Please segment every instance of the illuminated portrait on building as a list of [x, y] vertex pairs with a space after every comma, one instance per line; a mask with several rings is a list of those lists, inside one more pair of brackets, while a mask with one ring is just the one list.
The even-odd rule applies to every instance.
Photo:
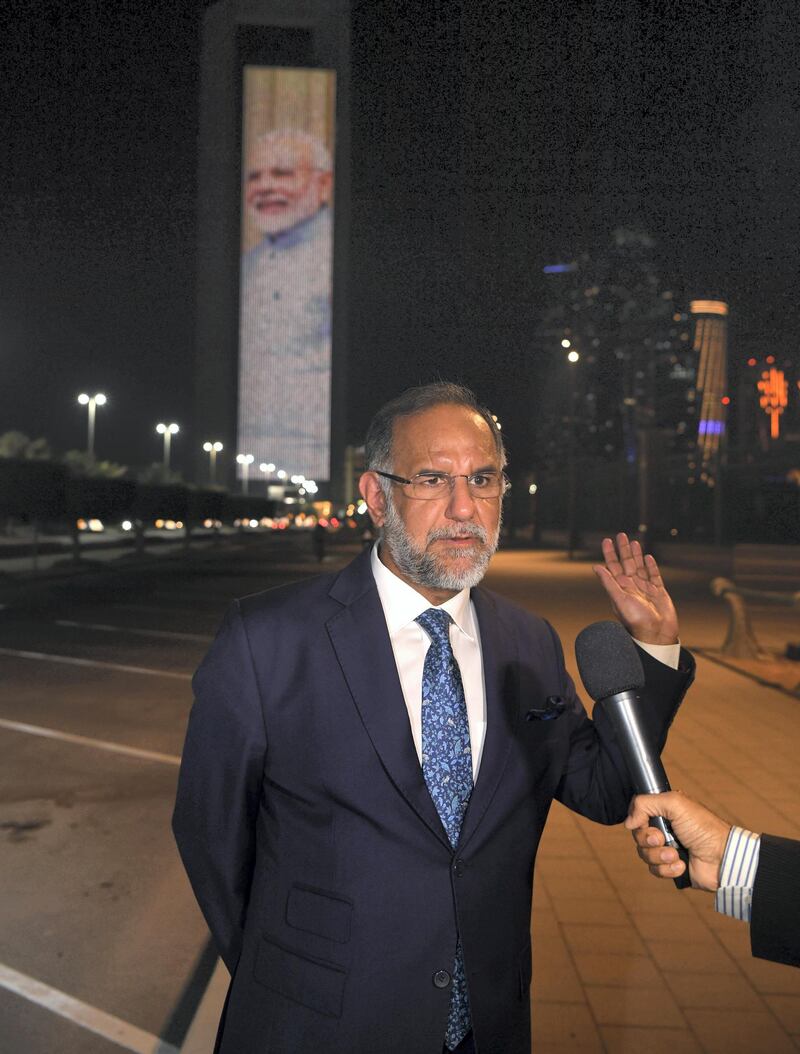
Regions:
[[237, 449], [290, 474], [326, 481], [330, 474], [330, 439], [333, 150], [336, 75], [331, 71], [246, 66], [243, 87], [242, 226]]

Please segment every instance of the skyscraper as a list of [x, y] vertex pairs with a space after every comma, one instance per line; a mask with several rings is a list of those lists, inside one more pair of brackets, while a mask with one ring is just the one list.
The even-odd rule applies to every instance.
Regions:
[[696, 446], [695, 477], [713, 488], [718, 481], [726, 427], [726, 419], [727, 357], [727, 327], [728, 305], [721, 300], [695, 300], [690, 303], [690, 310], [694, 320], [693, 350], [697, 356], [696, 398], [699, 405]]

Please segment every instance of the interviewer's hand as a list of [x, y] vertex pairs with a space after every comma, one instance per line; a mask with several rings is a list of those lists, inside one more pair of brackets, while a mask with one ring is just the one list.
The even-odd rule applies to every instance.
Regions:
[[689, 871], [693, 887], [713, 892], [719, 887], [719, 871], [731, 826], [700, 804], [675, 791], [665, 793], [636, 795], [632, 800], [625, 826], [632, 831], [641, 859], [647, 863], [652, 874], [662, 878], [674, 878], [682, 873], [685, 867], [676, 850], [665, 846], [663, 834], [655, 828], [647, 826], [650, 817], [662, 816], [669, 820], [676, 837], [689, 852]]
[[678, 643], [678, 619], [672, 600], [665, 587], [654, 557], [644, 554], [638, 541], [631, 542], [625, 533], [618, 533], [615, 541], [610, 538], [603, 539], [602, 548], [604, 563], [592, 566], [594, 571], [607, 593], [617, 617], [632, 636], [643, 643], [662, 645]]

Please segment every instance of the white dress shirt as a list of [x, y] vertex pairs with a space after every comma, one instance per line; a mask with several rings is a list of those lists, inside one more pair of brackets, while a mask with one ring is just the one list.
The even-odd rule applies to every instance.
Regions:
[[[420, 625], [415, 622], [416, 617], [433, 606], [425, 597], [399, 578], [379, 560], [377, 544], [371, 553], [372, 569], [384, 613], [409, 719], [415, 748], [421, 764], [422, 754], [422, 723], [421, 704], [423, 667], [430, 639]], [[449, 628], [451, 645], [461, 674], [465, 697], [472, 755], [473, 782], [477, 777], [486, 732], [486, 703], [481, 646], [477, 620], [469, 589], [465, 588], [440, 606], [451, 616], [453, 621]]]
[[[379, 558], [378, 545], [374, 545], [371, 554], [371, 565], [387, 626], [417, 754], [422, 764], [422, 726], [421, 703], [424, 660], [430, 643], [429, 637], [415, 619], [433, 605], [422, 595], [392, 572]], [[469, 589], [465, 588], [440, 606], [453, 620], [449, 628], [451, 645], [460, 670], [465, 697], [472, 755], [473, 782], [477, 777], [485, 738], [487, 718], [484, 674], [479, 627]], [[637, 641], [640, 647], [658, 660], [677, 670], [679, 661], [680, 645], [649, 645]]]

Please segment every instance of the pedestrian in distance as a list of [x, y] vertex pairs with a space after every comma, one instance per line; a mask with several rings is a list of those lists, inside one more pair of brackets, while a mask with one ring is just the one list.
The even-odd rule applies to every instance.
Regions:
[[326, 545], [326, 528], [320, 520], [318, 519], [312, 530], [312, 544], [315, 557], [318, 562], [322, 563], [325, 557]]

